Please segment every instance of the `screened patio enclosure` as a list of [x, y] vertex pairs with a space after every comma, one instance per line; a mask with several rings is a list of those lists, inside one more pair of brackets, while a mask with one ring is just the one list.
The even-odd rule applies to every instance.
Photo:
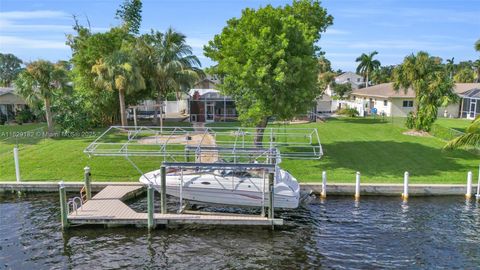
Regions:
[[461, 99], [462, 97], [460, 112], [461, 118], [474, 119], [479, 115], [480, 115], [480, 89], [472, 89], [468, 91], [461, 94]]

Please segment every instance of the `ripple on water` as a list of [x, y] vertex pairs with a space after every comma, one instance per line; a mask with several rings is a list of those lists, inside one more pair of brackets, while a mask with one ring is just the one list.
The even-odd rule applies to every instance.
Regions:
[[[204, 268], [208, 269], [237, 268], [262, 269], [269, 268], [315, 268], [322, 267], [339, 269], [396, 268], [477, 268], [480, 263], [480, 205], [473, 202], [466, 204], [464, 200], [456, 197], [436, 198], [411, 198], [406, 205], [399, 198], [365, 197], [357, 204], [349, 197], [330, 197], [324, 201], [319, 200], [295, 210], [277, 211], [277, 216], [284, 218], [289, 226], [273, 231], [256, 228], [215, 228], [188, 226], [176, 229], [156, 230], [149, 234], [145, 229], [88, 227], [61, 232], [59, 226], [58, 199], [56, 194], [31, 195], [19, 197], [13, 194], [2, 194], [0, 198], [0, 268], [24, 269], [45, 268], [53, 269], [74, 268], [92, 269], [105, 268], [171, 268], [184, 269]], [[130, 203], [136, 210], [145, 211], [145, 198]], [[173, 210], [178, 207], [178, 202], [170, 199], [169, 208]], [[242, 210], [249, 213], [253, 210]]]

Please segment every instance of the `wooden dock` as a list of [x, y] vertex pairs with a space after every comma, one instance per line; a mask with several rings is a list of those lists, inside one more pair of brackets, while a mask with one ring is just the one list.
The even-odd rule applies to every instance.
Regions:
[[[143, 185], [129, 185], [127, 186], [107, 186], [97, 194], [85, 203], [76, 211], [70, 212], [67, 218], [69, 223], [73, 225], [90, 224], [121, 225], [147, 225], [148, 221], [148, 213], [138, 213], [123, 202], [125, 200], [141, 193], [145, 190]], [[189, 213], [179, 214], [170, 213], [166, 214], [154, 213], [154, 221], [156, 225], [200, 224], [211, 225], [231, 225], [262, 226], [283, 225], [283, 219], [270, 219], [257, 215], [241, 215], [218, 213], [199, 213], [195, 214], [190, 212]]]

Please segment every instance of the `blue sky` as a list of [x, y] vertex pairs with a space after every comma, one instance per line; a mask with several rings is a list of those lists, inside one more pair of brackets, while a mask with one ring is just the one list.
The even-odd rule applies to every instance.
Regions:
[[[413, 52], [425, 50], [444, 59], [455, 57], [455, 61], [479, 59], [480, 54], [473, 50], [473, 43], [480, 38], [480, 0], [396, 0], [326, 0], [322, 4], [334, 18], [334, 23], [322, 37], [319, 43], [332, 63], [333, 69], [354, 70], [356, 66], [355, 58], [362, 53], [375, 50], [379, 52], [378, 58], [384, 65], [400, 63], [405, 56]], [[70, 58], [70, 50], [65, 44], [65, 34], [71, 33], [72, 14], [78, 15], [81, 24], [87, 24], [87, 16], [94, 31], [103, 31], [119, 23], [114, 17], [115, 11], [123, 0], [0, 0], [0, 53], [12, 53], [29, 62], [40, 58], [54, 61]], [[163, 31], [170, 26], [187, 35], [188, 41], [205, 67], [213, 63], [203, 55], [203, 45], [224, 27], [227, 19], [240, 16], [242, 8], [263, 6], [269, 3], [275, 6], [282, 5], [291, 1], [222, 0], [144, 0], [142, 31], [146, 32], [153, 28]]]

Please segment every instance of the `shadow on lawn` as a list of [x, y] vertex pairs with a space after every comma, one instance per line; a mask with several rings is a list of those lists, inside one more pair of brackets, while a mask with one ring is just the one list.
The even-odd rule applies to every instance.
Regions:
[[438, 148], [426, 146], [418, 143], [387, 141], [354, 141], [352, 142], [338, 142], [324, 145], [324, 162], [317, 166], [324, 170], [334, 170], [340, 168], [345, 168], [355, 171], [359, 171], [368, 176], [386, 176], [397, 175], [401, 176], [405, 171], [409, 171], [411, 175], [421, 176], [436, 175], [442, 172], [460, 172], [469, 170], [471, 167], [467, 165], [459, 164], [456, 159], [461, 159], [469, 161], [478, 161], [479, 157], [473, 154], [463, 150], [449, 151], [444, 151]]
[[387, 117], [384, 118], [380, 117], [375, 118], [367, 117], [357, 117], [353, 118], [349, 117], [343, 117], [339, 118], [331, 118], [326, 121], [329, 122], [340, 122], [356, 124], [391, 124], [391, 120]]

